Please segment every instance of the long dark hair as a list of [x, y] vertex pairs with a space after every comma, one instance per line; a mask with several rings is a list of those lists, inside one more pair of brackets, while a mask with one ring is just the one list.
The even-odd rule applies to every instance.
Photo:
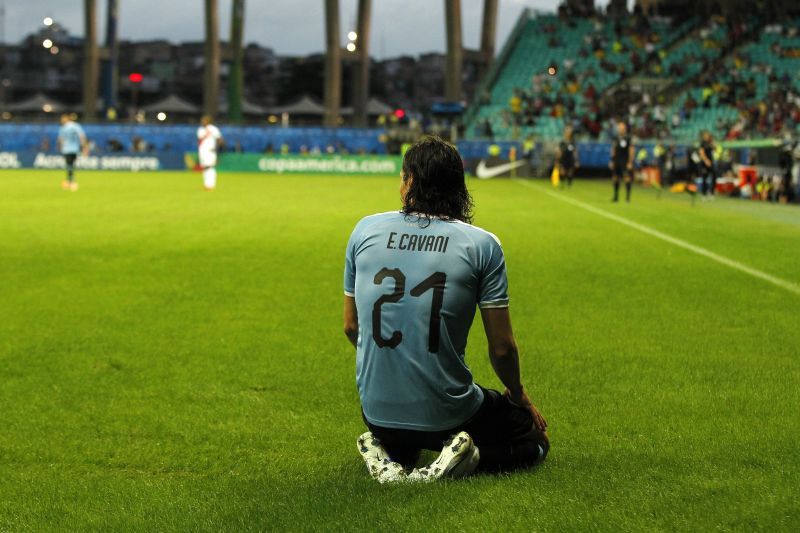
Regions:
[[417, 216], [429, 222], [431, 217], [458, 220], [468, 223], [472, 223], [472, 213], [473, 201], [466, 187], [463, 162], [456, 148], [438, 137], [430, 136], [418, 142], [408, 149], [404, 157], [402, 166], [403, 180], [413, 179], [404, 199], [403, 212], [408, 216]]

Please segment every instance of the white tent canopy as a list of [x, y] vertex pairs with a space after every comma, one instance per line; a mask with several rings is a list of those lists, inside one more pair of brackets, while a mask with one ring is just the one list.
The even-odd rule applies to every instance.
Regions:
[[280, 106], [270, 109], [271, 113], [276, 114], [286, 113], [290, 115], [316, 115], [320, 116], [324, 115], [324, 106], [307, 95], [304, 96], [292, 103], [284, 106]]
[[[393, 112], [394, 108], [374, 97], [371, 97], [367, 103], [367, 115], [371, 116], [375, 116], [389, 114]], [[351, 107], [347, 107], [341, 109], [341, 114], [345, 116], [352, 115], [355, 110]]]
[[[267, 114], [267, 109], [261, 106], [251, 102], [246, 99], [243, 99], [241, 104], [242, 110], [242, 114], [247, 115], [263, 115]], [[229, 104], [226, 100], [221, 103], [219, 107], [220, 112], [227, 113], [229, 108]]]
[[6, 105], [4, 110], [11, 112], [45, 112], [60, 113], [68, 111], [70, 109], [62, 103], [55, 100], [41, 93], [36, 93], [35, 95], [17, 102], [11, 103]]
[[174, 94], [147, 105], [142, 108], [145, 112], [154, 113], [162, 112], [166, 113], [185, 114], [200, 114], [200, 108], [184, 99]]

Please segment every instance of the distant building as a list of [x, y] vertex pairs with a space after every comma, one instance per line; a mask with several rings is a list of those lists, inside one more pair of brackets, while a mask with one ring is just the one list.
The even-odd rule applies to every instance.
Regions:
[[[179, 96], [195, 106], [202, 103], [205, 42], [201, 41], [175, 43], [161, 39], [145, 41], [124, 40], [119, 43], [119, 118], [125, 120], [143, 107], [171, 95]], [[41, 92], [71, 108], [79, 109], [81, 104], [83, 60], [83, 38], [71, 36], [62, 26], [55, 24], [47, 28], [42, 28], [16, 45], [0, 46], [0, 103], [18, 101]], [[323, 96], [324, 54], [317, 54], [301, 57], [288, 56], [278, 57], [272, 49], [251, 42], [244, 50], [244, 96], [248, 102], [267, 108], [289, 104], [305, 94], [321, 102]], [[397, 108], [425, 113], [433, 103], [443, 101], [444, 87], [445, 55], [441, 53], [428, 53], [419, 57], [403, 56], [370, 63], [370, 95]], [[466, 50], [463, 74], [464, 100], [471, 99], [477, 85], [477, 54]], [[345, 54], [343, 58], [342, 106], [352, 106], [352, 84], [356, 63]], [[226, 99], [231, 54], [228, 43], [221, 42], [220, 99]], [[129, 78], [132, 73], [142, 74], [141, 81], [133, 83]]]

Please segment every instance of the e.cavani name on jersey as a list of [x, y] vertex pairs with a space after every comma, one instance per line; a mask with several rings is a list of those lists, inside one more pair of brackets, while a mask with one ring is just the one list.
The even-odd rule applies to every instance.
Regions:
[[394, 211], [362, 218], [352, 231], [346, 248], [343, 282], [344, 295], [354, 298], [357, 314], [356, 377], [364, 418], [376, 426], [424, 431], [446, 431], [463, 423], [480, 410], [484, 397], [465, 361], [467, 339], [477, 309], [508, 307], [506, 266], [501, 245], [491, 233], [461, 221]]
[[394, 232], [390, 232], [386, 246], [387, 249], [422, 252], [435, 252], [444, 253], [446, 252], [450, 237], [438, 235], [420, 235]]

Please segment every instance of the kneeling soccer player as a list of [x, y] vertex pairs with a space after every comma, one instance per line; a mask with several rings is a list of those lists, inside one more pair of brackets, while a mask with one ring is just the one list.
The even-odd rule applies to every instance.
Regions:
[[[358, 438], [357, 445], [372, 476], [380, 482], [434, 480], [444, 476], [461, 477], [476, 471], [505, 471], [538, 464], [550, 450], [545, 421], [532, 403], [521, 384], [518, 351], [510, 323], [505, 262], [502, 247], [494, 235], [470, 224], [472, 200], [466, 188], [462, 159], [454, 147], [437, 138], [428, 138], [412, 146], [404, 157], [401, 176], [402, 210], [367, 216], [357, 224], [347, 244], [344, 280], [344, 330], [357, 352], [356, 376], [364, 421], [370, 431]], [[478, 305], [489, 344], [490, 362], [506, 390], [502, 393], [476, 385], [464, 358], [468, 333]], [[422, 449], [442, 452], [428, 467], [414, 468]]]

